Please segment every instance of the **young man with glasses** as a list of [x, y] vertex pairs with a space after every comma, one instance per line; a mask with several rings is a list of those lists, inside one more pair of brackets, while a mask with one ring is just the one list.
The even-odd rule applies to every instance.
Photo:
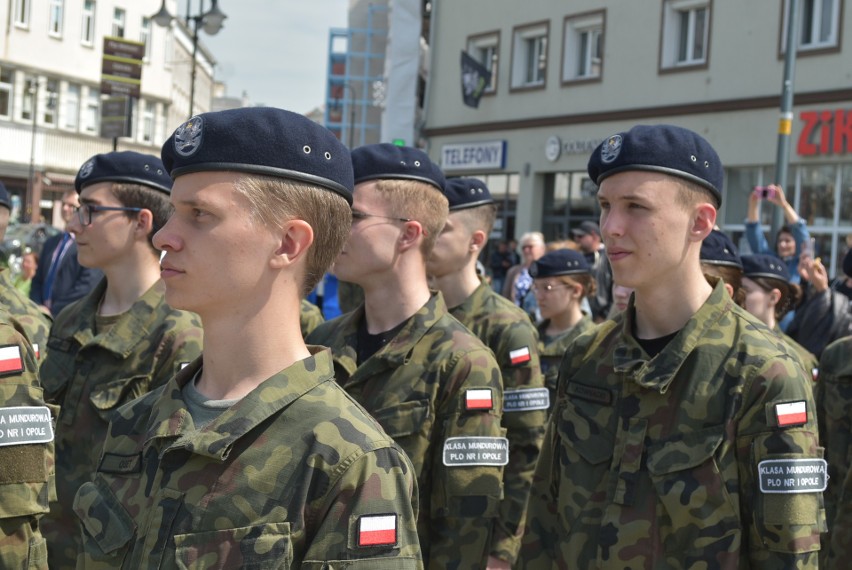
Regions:
[[446, 181], [445, 192], [449, 202], [449, 215], [427, 263], [427, 271], [434, 287], [441, 291], [451, 314], [476, 335], [493, 351], [501, 370], [504, 388], [503, 425], [506, 429], [511, 459], [504, 472], [504, 497], [500, 505], [500, 514], [495, 523], [487, 567], [491, 569], [510, 568], [518, 553], [532, 477], [542, 441], [549, 400], [544, 384], [537, 350], [538, 338], [534, 325], [520, 308], [494, 291], [477, 273], [476, 266], [480, 254], [485, 247], [497, 213], [497, 207], [485, 183], [477, 178], [453, 178]]
[[344, 389], [371, 413], [411, 458], [418, 478], [420, 511], [418, 531], [424, 562], [428, 568], [483, 568], [491, 547], [491, 539], [503, 491], [502, 470], [509, 459], [508, 442], [501, 424], [503, 398], [500, 371], [490, 350], [448, 313], [442, 294], [429, 290], [425, 265], [448, 214], [448, 204], [443, 192], [444, 176], [424, 152], [414, 148], [380, 144], [363, 146], [352, 151], [355, 180], [352, 229], [333, 270], [340, 279], [360, 285], [364, 289], [365, 303], [352, 312], [320, 325], [308, 338], [308, 342], [329, 346], [333, 352], [337, 379]]
[[73, 235], [67, 227], [79, 205], [79, 198], [74, 188], [64, 191], [61, 202], [61, 216], [66, 226], [61, 233], [46, 240], [39, 255], [40, 262], [30, 288], [30, 299], [40, 306], [46, 314], [56, 316], [69, 304], [89, 293], [104, 275], [98, 269], [81, 265], [76, 257], [77, 246]]
[[153, 235], [168, 219], [172, 210], [169, 200], [172, 182], [159, 158], [128, 151], [95, 155], [80, 168], [74, 184], [80, 195], [80, 205], [67, 225], [75, 237], [80, 265], [101, 270], [106, 277], [86, 296], [71, 305], [55, 319], [48, 343], [48, 354], [40, 370], [47, 400], [61, 406], [56, 435], [56, 475], [58, 500], [51, 503], [51, 511], [44, 523], [51, 568], [75, 568], [79, 544], [76, 518], [70, 509], [78, 487], [92, 478], [97, 468], [110, 417], [121, 405], [161, 385], [201, 353], [201, 325], [196, 315], [170, 308], [164, 299], [165, 287], [160, 278], [159, 252], [152, 244]]

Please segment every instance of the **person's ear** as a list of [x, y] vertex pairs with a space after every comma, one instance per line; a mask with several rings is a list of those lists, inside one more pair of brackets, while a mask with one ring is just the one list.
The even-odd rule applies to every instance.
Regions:
[[473, 234], [470, 241], [470, 251], [474, 252], [478, 252], [484, 247], [487, 242], [487, 236], [484, 231], [480, 230], [476, 230]]
[[403, 231], [398, 240], [400, 251], [405, 251], [413, 247], [419, 246], [420, 238], [426, 234], [420, 222], [414, 220], [404, 223]]
[[710, 233], [715, 227], [717, 215], [717, 209], [712, 205], [706, 202], [697, 204], [693, 209], [692, 222], [690, 229], [690, 237], [693, 241], [702, 242]]
[[144, 208], [136, 214], [135, 232], [140, 235], [146, 240], [153, 228], [153, 213], [148, 208]]
[[279, 232], [280, 240], [278, 245], [270, 262], [273, 268], [282, 268], [289, 265], [306, 256], [307, 251], [313, 242], [314, 238], [314, 232], [312, 226], [306, 221], [299, 219], [295, 219], [284, 223]]
[[773, 306], [778, 304], [781, 299], [781, 292], [778, 288], [774, 288], [768, 293], [768, 297]]

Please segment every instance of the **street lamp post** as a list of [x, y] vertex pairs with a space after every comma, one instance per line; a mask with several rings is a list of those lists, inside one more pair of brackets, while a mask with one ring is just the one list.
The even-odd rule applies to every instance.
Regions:
[[[227, 16], [218, 8], [218, 0], [212, 0], [212, 8], [208, 11], [204, 12], [204, 0], [199, 0], [199, 11], [197, 15], [190, 15], [190, 0], [187, 0], [187, 9], [186, 22], [192, 21], [192, 40], [193, 44], [191, 68], [191, 80], [189, 102], [189, 118], [194, 115], [194, 101], [197, 64], [197, 55], [199, 35], [199, 26], [209, 35], [215, 35], [220, 31]], [[171, 24], [173, 17], [166, 8], [164, 0], [162, 0], [161, 8], [152, 18], [158, 26], [167, 27]]]
[[34, 77], [30, 83], [27, 92], [32, 96], [32, 105], [31, 109], [32, 115], [31, 151], [28, 180], [27, 185], [26, 209], [25, 222], [31, 222], [34, 210], [32, 202], [34, 197], [34, 164], [35, 158], [38, 103], [39, 77]]

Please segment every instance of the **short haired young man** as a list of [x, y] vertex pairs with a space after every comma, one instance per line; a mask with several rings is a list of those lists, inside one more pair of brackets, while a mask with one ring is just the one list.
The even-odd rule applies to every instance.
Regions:
[[699, 568], [817, 568], [820, 532], [825, 526], [821, 492], [826, 480], [809, 377], [789, 348], [761, 323], [734, 303], [721, 282], [712, 288], [702, 273], [699, 257], [701, 243], [714, 226], [722, 195], [723, 167], [711, 144], [695, 133], [673, 125], [641, 126], [609, 137], [593, 152], [588, 168], [591, 179], [600, 185], [601, 228], [616, 282], [636, 289], [628, 310], [576, 340], [560, 367], [557, 404], [549, 423], [535, 477], [521, 555], [521, 568]]
[[539, 362], [537, 331], [524, 311], [496, 292], [476, 274], [477, 259], [485, 246], [496, 216], [497, 208], [485, 183], [477, 178], [454, 178], [446, 180], [445, 191], [449, 204], [449, 215], [427, 262], [427, 269], [432, 285], [442, 293], [451, 314], [470, 330], [493, 351], [500, 367], [504, 390], [503, 424], [509, 441], [510, 461], [504, 469], [504, 497], [495, 523], [487, 568], [509, 568], [517, 557], [532, 477], [540, 449], [549, 402]]
[[420, 568], [416, 529], [416, 488], [412, 465], [403, 452], [335, 382], [330, 351], [304, 345], [299, 324], [300, 300], [310, 291], [340, 250], [349, 229], [352, 169], [348, 150], [327, 130], [302, 116], [278, 109], [256, 107], [201, 114], [181, 125], [162, 147], [163, 162], [175, 181], [171, 199], [176, 211], [153, 240], [163, 252], [162, 269], [169, 304], [198, 313], [204, 325], [204, 354], [158, 389], [122, 408], [113, 419], [95, 479], [79, 489], [74, 508], [81, 521], [85, 549], [79, 561], [84, 568], [388, 568]]
[[[36, 355], [36, 359], [40, 361], [45, 354], [49, 332], [52, 321], [35, 303], [16, 288], [13, 282], [10, 269], [0, 266], [0, 304], [9, 314], [9, 321], [20, 334], [31, 344]], [[9, 222], [12, 207], [11, 198], [5, 186], [0, 181], [0, 241], [4, 238]]]
[[110, 418], [121, 405], [165, 383], [184, 365], [198, 356], [201, 350], [201, 325], [196, 315], [171, 308], [164, 299], [165, 287], [159, 276], [159, 251], [151, 244], [154, 233], [166, 222], [172, 210], [169, 201], [172, 181], [159, 158], [130, 151], [97, 154], [81, 166], [74, 183], [82, 204], [67, 226], [74, 233], [80, 265], [101, 270], [105, 277], [89, 294], [68, 306], [55, 319], [48, 343], [48, 353], [39, 371], [47, 400], [61, 406], [56, 433], [56, 460], [57, 498], [43, 524], [52, 569], [74, 568], [80, 545], [72, 503], [78, 487], [92, 478], [98, 466]]
[[361, 285], [364, 291], [364, 306], [321, 325], [307, 339], [331, 347], [340, 384], [379, 421], [411, 458], [418, 478], [421, 508], [418, 530], [424, 561], [429, 568], [482, 568], [488, 556], [502, 492], [502, 466], [508, 462], [508, 442], [500, 425], [503, 401], [500, 371], [490, 350], [448, 312], [442, 294], [429, 290], [425, 265], [448, 214], [447, 198], [443, 194], [444, 176], [422, 150], [381, 143], [357, 148], [352, 153], [356, 181], [352, 210], [353, 223], [348, 241], [334, 265], [338, 278]]

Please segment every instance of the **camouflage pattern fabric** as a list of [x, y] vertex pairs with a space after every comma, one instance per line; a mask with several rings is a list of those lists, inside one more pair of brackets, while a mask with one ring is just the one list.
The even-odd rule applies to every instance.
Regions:
[[121, 408], [112, 421], [95, 480], [80, 487], [73, 507], [81, 522], [84, 548], [78, 568], [173, 569], [221, 568], [384, 569], [421, 569], [416, 530], [416, 484], [411, 463], [374, 420], [335, 383], [330, 351], [310, 346], [313, 355], [272, 376], [204, 428], [196, 430], [180, 391], [202, 366], [200, 358], [172, 379], [168, 384]]
[[806, 372], [810, 374], [815, 380], [816, 372], [818, 369], [818, 360], [814, 354], [810, 352], [789, 336], [784, 333], [776, 323], [776, 327], [772, 330], [793, 349], [794, 354], [798, 356]]
[[556, 400], [558, 372], [563, 357], [568, 349], [577, 338], [594, 327], [595, 323], [589, 316], [584, 314], [583, 318], [572, 328], [555, 338], [545, 342], [545, 332], [550, 323], [548, 319], [542, 320], [537, 326], [538, 333], [540, 338], [539, 349], [541, 364], [545, 379], [545, 384], [549, 391], [551, 407], [551, 411]]
[[[541, 398], [540, 389], [544, 387], [537, 349], [538, 343], [537, 332], [524, 311], [491, 289], [483, 280], [479, 287], [460, 305], [450, 308], [449, 312], [479, 338], [494, 354], [501, 371], [505, 402], [529, 402], [526, 395], [536, 395]], [[531, 484], [543, 437], [547, 411], [533, 405], [528, 411], [506, 403], [503, 411], [502, 426], [506, 428], [509, 445], [510, 459], [503, 476], [504, 492], [492, 539], [490, 554], [503, 560], [515, 562], [519, 550]]]
[[52, 323], [52, 319], [40, 310], [38, 305], [14, 287], [9, 270], [0, 268], [0, 303], [9, 314], [11, 323], [33, 348], [38, 362], [43, 362], [46, 356], [49, 333]]
[[160, 280], [142, 296], [108, 331], [95, 331], [95, 317], [107, 282], [103, 280], [91, 293], [65, 308], [55, 321], [48, 344], [49, 353], [40, 370], [47, 400], [61, 405], [56, 436], [56, 464], [58, 501], [52, 502], [50, 514], [45, 518], [43, 530], [49, 546], [50, 567], [54, 570], [74, 568], [79, 547], [76, 521], [71, 510], [73, 498], [80, 485], [91, 480], [97, 468], [109, 421], [119, 406], [163, 384], [201, 353], [202, 341], [201, 322], [195, 314], [173, 309], [166, 304], [164, 296], [165, 286]]
[[[37, 365], [33, 349], [11, 324], [9, 313], [0, 308], [0, 360], [3, 370], [0, 374], [0, 569], [47, 569], [47, 547], [39, 528], [40, 519], [48, 510], [48, 497], [53, 494], [53, 434], [57, 409], [55, 406], [46, 407], [37, 374]], [[34, 421], [21, 421], [21, 416], [35, 414], [41, 418]]]
[[824, 475], [773, 475], [778, 472], [816, 473], [823, 469], [810, 380], [788, 348], [759, 321], [734, 304], [720, 282], [698, 312], [658, 355], [650, 359], [631, 335], [633, 307], [577, 339], [560, 367], [558, 400], [550, 420], [534, 481], [519, 567], [528, 569], [609, 568], [675, 569], [680, 568], [816, 568], [821, 532], [826, 530], [821, 492], [775, 492], [809, 487], [812, 478], [824, 481]]
[[[502, 497], [503, 468], [498, 465], [482, 465], [482, 456], [475, 453], [470, 465], [458, 465], [459, 444], [478, 442], [505, 448], [500, 452], [508, 460], [508, 445], [501, 422], [503, 400], [502, 381], [498, 366], [491, 351], [458, 321], [448, 314], [442, 295], [434, 292], [429, 301], [409, 319], [397, 335], [369, 359], [357, 367], [356, 341], [358, 324], [364, 317], [364, 307], [320, 325], [308, 338], [311, 343], [329, 346], [333, 352], [337, 379], [348, 393], [371, 413], [394, 440], [404, 449], [414, 466], [419, 488], [421, 509], [418, 521], [418, 531], [424, 562], [428, 568], [483, 569], [490, 549], [493, 526]], [[491, 406], [469, 409], [468, 398], [483, 391], [490, 394]]]
[[302, 336], [304, 338], [324, 321], [322, 313], [317, 306], [302, 298], [300, 306], [300, 324]]
[[363, 304], [364, 300], [364, 293], [362, 288], [356, 284], [339, 280], [338, 283], [338, 300], [341, 312], [345, 314], [353, 311]]
[[840, 570], [848, 568], [852, 553], [852, 468], [852, 381], [852, 336], [842, 338], [828, 345], [821, 355], [819, 370], [819, 379], [816, 385], [817, 410], [821, 439], [829, 465], [829, 481], [825, 496], [826, 511], [830, 533], [823, 535], [823, 551], [821, 555], [821, 567]]

